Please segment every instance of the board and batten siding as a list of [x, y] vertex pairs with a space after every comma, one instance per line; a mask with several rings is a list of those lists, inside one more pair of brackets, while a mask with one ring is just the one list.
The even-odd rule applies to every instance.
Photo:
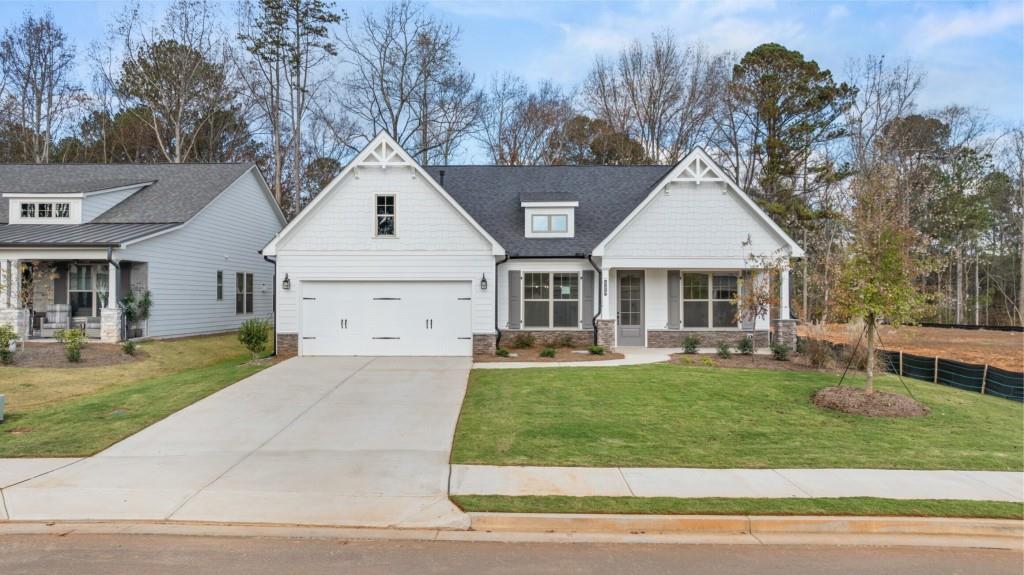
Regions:
[[[326, 194], [280, 242], [276, 249], [279, 278], [288, 274], [292, 288], [285, 291], [277, 281], [277, 323], [279, 333], [299, 333], [300, 327], [301, 283], [309, 281], [346, 281], [459, 280], [472, 282], [472, 327], [475, 334], [494, 334], [495, 259], [490, 242], [421, 176], [409, 167], [392, 166], [385, 169], [374, 167], [358, 167], [321, 194]], [[392, 194], [396, 197], [397, 237], [375, 237], [375, 195]], [[485, 291], [480, 288], [480, 277], [487, 277], [489, 288]]]
[[[147, 262], [147, 279], [153, 302], [148, 335], [155, 337], [170, 337], [236, 330], [243, 320], [254, 317], [272, 318], [274, 273], [273, 265], [265, 261], [259, 252], [284, 225], [264, 189], [255, 170], [250, 170], [233, 183], [187, 224], [173, 231], [133, 244], [117, 253], [121, 260]], [[254, 273], [253, 313], [235, 314], [235, 272]], [[216, 273], [223, 270], [223, 300], [216, 300]]]

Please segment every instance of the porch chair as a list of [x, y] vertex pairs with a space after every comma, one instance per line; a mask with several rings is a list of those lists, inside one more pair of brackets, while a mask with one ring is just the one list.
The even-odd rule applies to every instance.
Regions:
[[70, 325], [70, 305], [66, 304], [50, 304], [46, 306], [46, 316], [41, 324], [40, 335], [44, 338], [54, 338], [58, 330], [67, 329]]

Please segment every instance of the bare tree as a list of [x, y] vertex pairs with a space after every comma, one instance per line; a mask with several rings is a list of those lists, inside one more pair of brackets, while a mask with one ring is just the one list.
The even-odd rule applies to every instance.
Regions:
[[12, 122], [20, 134], [25, 156], [37, 163], [49, 162], [51, 145], [63, 122], [68, 119], [74, 108], [83, 102], [84, 93], [72, 78], [75, 59], [75, 47], [55, 22], [52, 13], [48, 12], [38, 18], [26, 13], [22, 21], [4, 32], [0, 47], [0, 75], [5, 81], [7, 91], [0, 83], [0, 92], [7, 101], [5, 108], [12, 113]]
[[486, 147], [493, 163], [504, 165], [532, 165], [550, 163], [553, 158], [550, 143], [554, 134], [573, 117], [574, 111], [570, 96], [563, 93], [559, 87], [550, 82], [542, 82], [537, 90], [531, 92], [523, 80], [510, 74], [493, 78], [491, 83], [479, 138]]
[[896, 120], [907, 116], [914, 111], [916, 94], [924, 84], [925, 76], [909, 59], [895, 65], [887, 64], [885, 56], [868, 56], [862, 59], [854, 59], [847, 63], [847, 75], [858, 90], [845, 114], [845, 118], [848, 131], [851, 160], [855, 166], [865, 166], [871, 163], [879, 149], [877, 144], [884, 135], [887, 128]]

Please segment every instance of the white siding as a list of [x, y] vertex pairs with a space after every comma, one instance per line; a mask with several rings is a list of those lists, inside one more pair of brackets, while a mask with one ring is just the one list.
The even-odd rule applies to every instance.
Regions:
[[[599, 289], [596, 270], [584, 259], [566, 258], [568, 259], [512, 259], [502, 264], [499, 269], [497, 282], [498, 290], [498, 324], [501, 329], [506, 329], [508, 325], [508, 270], [519, 270], [523, 272], [566, 272], [595, 271], [595, 297], [594, 304], [596, 313]], [[591, 329], [592, 316], [581, 318], [585, 329]]]
[[[787, 245], [755, 213], [722, 182], [686, 183], [671, 183], [661, 192], [616, 236], [608, 243], [604, 258], [638, 258], [638, 267], [644, 258], [688, 258], [691, 267], [702, 259], [720, 261], [744, 261], [751, 252], [768, 254]], [[748, 233], [752, 244], [747, 248]]]
[[[152, 294], [153, 304], [148, 334], [155, 337], [167, 337], [234, 330], [248, 317], [272, 317], [273, 265], [264, 261], [259, 251], [281, 229], [282, 224], [255, 171], [249, 171], [223, 192], [189, 223], [179, 229], [129, 246], [117, 254], [121, 260], [143, 261], [148, 263], [148, 285]], [[254, 273], [254, 310], [253, 314], [235, 315], [235, 272]], [[224, 297], [219, 302], [216, 298], [216, 273], [219, 269], [224, 273]]]
[[138, 187], [120, 191], [90, 195], [86, 196], [82, 202], [82, 212], [81, 221], [85, 223], [89, 222], [114, 206], [127, 198], [140, 189]]

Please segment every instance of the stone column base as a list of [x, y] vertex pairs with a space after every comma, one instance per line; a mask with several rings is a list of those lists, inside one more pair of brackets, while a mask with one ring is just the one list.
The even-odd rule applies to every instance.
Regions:
[[283, 358], [288, 358], [297, 356], [298, 348], [298, 335], [293, 333], [280, 333], [276, 335], [276, 356]]
[[615, 340], [616, 320], [612, 319], [597, 319], [597, 340], [598, 344], [606, 349], [614, 348]]
[[29, 334], [29, 320], [30, 314], [28, 309], [20, 308], [9, 308], [5, 309], [0, 309], [0, 324], [7, 324], [12, 326], [19, 339], [25, 339]]
[[104, 343], [117, 343], [121, 341], [122, 337], [122, 321], [123, 313], [120, 308], [103, 308], [101, 312], [100, 341]]
[[493, 355], [496, 351], [496, 334], [473, 334], [472, 349], [474, 355]]
[[795, 350], [797, 342], [797, 320], [789, 319], [777, 319], [772, 321], [773, 327], [773, 343], [777, 342], [787, 344], [791, 350]]

